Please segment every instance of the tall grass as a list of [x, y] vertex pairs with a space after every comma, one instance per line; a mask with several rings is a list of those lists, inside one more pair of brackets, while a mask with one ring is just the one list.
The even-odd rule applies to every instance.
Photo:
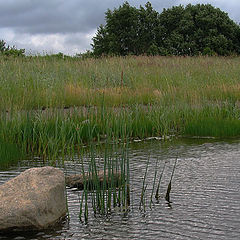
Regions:
[[30, 154], [38, 155], [44, 159], [49, 159], [53, 165], [60, 154], [63, 160], [66, 155], [70, 155], [82, 150], [81, 146], [90, 142], [120, 141], [123, 142], [127, 139], [142, 139], [151, 136], [167, 136], [171, 135], [178, 136], [203, 136], [226, 137], [233, 137], [240, 136], [240, 109], [232, 106], [216, 106], [214, 105], [203, 108], [180, 107], [174, 106], [165, 107], [159, 106], [153, 106], [145, 107], [137, 106], [129, 108], [121, 108], [117, 109], [109, 108], [104, 108], [76, 109], [72, 111], [65, 112], [61, 111], [45, 112], [16, 112], [0, 118], [0, 135], [3, 140], [9, 144], [15, 145], [23, 154]]
[[0, 57], [0, 109], [4, 110], [17, 109], [33, 109], [45, 107], [84, 106], [100, 105], [104, 94], [104, 106], [117, 106], [137, 104], [174, 104], [178, 102], [186, 103], [192, 105], [202, 105], [209, 101], [217, 102], [222, 101], [238, 102], [240, 95], [239, 64], [240, 58], [210, 57], [141, 57], [122, 57], [95, 59], [52, 59], [40, 57], [7, 59]]
[[[119, 153], [114, 152], [115, 147], [112, 143], [111, 145], [107, 144], [105, 147], [104, 156], [102, 157], [96, 155], [96, 150], [94, 145], [91, 145], [89, 154], [90, 156], [90, 161], [85, 165], [87, 165], [84, 169], [84, 164], [82, 160], [82, 164], [83, 184], [84, 186], [80, 203], [80, 210], [79, 217], [82, 221], [82, 217], [84, 214], [84, 221], [87, 222], [88, 218], [89, 208], [92, 209], [95, 216], [99, 215], [104, 216], [110, 215], [112, 211], [118, 209], [118, 211], [124, 212], [128, 211], [130, 204], [130, 190], [129, 161], [127, 152], [127, 148], [128, 148], [126, 144], [121, 145], [121, 152]], [[100, 165], [97, 160], [97, 159], [102, 158]], [[88, 171], [85, 171], [87, 167]]]
[[3, 168], [7, 168], [11, 165], [15, 163], [21, 159], [22, 158], [22, 154], [20, 150], [19, 150], [17, 145], [13, 143], [9, 143], [5, 141], [6, 140], [0, 138], [0, 167]]
[[65, 155], [80, 150], [81, 145], [94, 141], [99, 142], [109, 140], [114, 141], [119, 140], [123, 141], [130, 138], [144, 138], [152, 136], [202, 136], [225, 137], [240, 137], [240, 91], [239, 66], [240, 58], [210, 57], [132, 57], [119, 57], [96, 59], [79, 59], [75, 58], [55, 59], [41, 57], [9, 58], [0, 57], [0, 135], [4, 141], [15, 146], [24, 154], [35, 154], [55, 162], [59, 154]]

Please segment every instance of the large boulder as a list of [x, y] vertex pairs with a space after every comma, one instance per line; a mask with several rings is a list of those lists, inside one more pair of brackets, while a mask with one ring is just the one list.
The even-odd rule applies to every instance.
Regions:
[[45, 229], [55, 224], [65, 216], [67, 212], [67, 205], [65, 189], [65, 180], [63, 172], [61, 170], [51, 167], [43, 167], [41, 168], [34, 168], [26, 170], [18, 176], [1, 185], [0, 186], [0, 231], [13, 229], [26, 230]]

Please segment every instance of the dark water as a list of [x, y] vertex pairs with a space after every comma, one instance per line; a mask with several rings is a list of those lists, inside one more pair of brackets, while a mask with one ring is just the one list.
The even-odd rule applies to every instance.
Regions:
[[[70, 219], [57, 228], [50, 231], [1, 236], [0, 239], [126, 239], [208, 239], [229, 240], [240, 239], [240, 141], [231, 141], [195, 140], [176, 140], [166, 143], [159, 141], [148, 141], [131, 144], [129, 150], [129, 155], [131, 171], [131, 206], [129, 212], [122, 212], [115, 208], [109, 217], [89, 215], [89, 220], [87, 224], [79, 222], [79, 200], [81, 192], [67, 189]], [[7, 171], [0, 172], [0, 184], [17, 175], [21, 172], [30, 167], [43, 165], [40, 160], [26, 161]], [[157, 180], [165, 162], [165, 168], [160, 189], [161, 198], [157, 201], [154, 197], [150, 208], [150, 201], [155, 170], [158, 169]], [[145, 211], [139, 209], [141, 189], [147, 161], [150, 156], [149, 167], [146, 181], [147, 185]], [[172, 183], [171, 198], [171, 204], [164, 199], [176, 156], [178, 160]], [[66, 161], [64, 169], [67, 173], [78, 171], [78, 164]]]

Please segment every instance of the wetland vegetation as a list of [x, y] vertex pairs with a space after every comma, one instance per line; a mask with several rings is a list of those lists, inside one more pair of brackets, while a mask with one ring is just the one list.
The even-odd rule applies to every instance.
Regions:
[[[118, 239], [126, 237], [128, 231], [135, 236], [146, 236], [153, 240], [159, 236], [192, 238], [202, 236], [222, 239], [239, 237], [238, 177], [239, 161], [240, 112], [239, 25], [233, 22], [226, 13], [209, 5], [200, 4], [174, 7], [165, 10], [160, 14], [153, 9], [150, 2], [138, 9], [126, 2], [117, 9], [105, 11], [106, 26], [100, 25], [93, 40], [92, 51], [70, 57], [60, 53], [51, 55], [27, 56], [24, 49], [7, 46], [4, 40], [0, 40], [0, 171], [0, 182], [7, 180], [28, 168], [50, 165], [60, 168], [64, 171], [69, 212], [68, 224], [63, 222], [60, 232], [50, 228], [51, 234], [43, 233], [47, 238], [57, 235], [66, 237], [65, 233], [79, 237], [87, 234], [91, 240], [95, 230], [98, 238], [105, 238], [107, 225], [114, 227], [108, 237], [123, 235]], [[28, 232], [24, 239], [32, 239]], [[112, 220], [117, 217], [116, 225]], [[177, 195], [178, 204], [174, 199]], [[148, 224], [145, 219], [151, 219]], [[173, 198], [171, 191], [174, 187]], [[156, 139], [162, 141], [150, 141]]]
[[212, 137], [236, 137], [240, 135], [240, 102], [239, 57], [164, 57], [131, 56], [127, 57], [109, 57], [98, 59], [39, 57], [0, 57], [0, 138], [2, 143], [1, 154], [7, 151], [5, 146], [16, 149], [24, 154], [38, 155], [44, 158], [56, 159], [56, 155], [69, 153], [78, 150], [82, 144], [107, 140], [114, 141], [129, 139], [143, 139], [149, 137], [189, 136]]
[[[181, 168], [177, 163], [178, 159], [183, 163], [181, 148], [185, 149], [185, 145], [174, 151], [167, 147], [168, 155], [164, 157], [162, 145], [168, 139], [185, 137], [236, 138], [240, 136], [239, 67], [239, 57], [219, 57], [213, 56], [183, 57], [140, 56], [93, 58], [78, 58], [58, 56], [20, 57], [1, 56], [0, 61], [0, 169], [6, 168], [15, 163], [21, 164], [21, 158], [25, 167], [33, 160], [34, 164], [51, 165], [62, 168], [67, 176], [70, 168], [75, 168], [71, 173], [82, 174], [83, 185], [77, 194], [78, 201], [69, 200], [69, 216], [77, 212], [78, 220], [74, 219], [71, 224], [81, 221], [83, 225], [91, 223], [93, 218], [99, 222], [117, 215], [127, 217], [129, 212], [136, 216], [136, 209], [143, 215], [147, 214], [161, 204], [161, 210], [165, 211], [163, 203], [171, 210], [172, 189], [183, 180], [173, 183], [175, 169]], [[154, 160], [150, 152], [144, 154], [142, 163], [139, 154], [135, 160], [136, 164], [134, 169], [129, 158], [129, 142], [151, 138], [161, 139], [157, 154]], [[75, 197], [73, 189], [67, 189], [69, 198]], [[137, 192], [134, 178], [139, 178]], [[201, 158], [197, 153], [196, 159]], [[198, 153], [196, 147], [193, 151]]]

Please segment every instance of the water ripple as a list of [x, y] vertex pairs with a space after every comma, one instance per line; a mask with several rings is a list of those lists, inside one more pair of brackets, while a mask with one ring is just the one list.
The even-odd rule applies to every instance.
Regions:
[[[202, 140], [179, 140], [168, 144], [156, 141], [141, 142], [130, 146], [129, 153], [131, 168], [131, 198], [132, 204], [128, 213], [119, 212], [116, 208], [109, 217], [94, 216], [92, 212], [86, 225], [79, 220], [79, 204], [81, 192], [67, 189], [70, 220], [57, 229], [51, 231], [25, 234], [18, 234], [18, 236], [0, 236], [0, 239], [72, 239], [177, 239], [181, 240], [192, 239], [212, 239], [223, 240], [227, 239], [238, 240], [240, 235], [240, 163], [239, 159], [240, 151], [240, 141], [224, 142], [218, 142]], [[36, 165], [42, 167], [43, 163], [26, 161], [6, 172], [0, 170], [0, 184], [17, 175], [22, 171]], [[156, 161], [158, 161], [158, 178], [165, 161], [166, 167], [160, 187], [161, 197], [158, 201], [154, 199], [150, 209], [150, 197], [153, 186], [153, 180], [156, 167]], [[148, 185], [146, 192], [146, 211], [139, 211], [139, 207], [142, 182], [149, 153], [151, 158], [146, 181]], [[179, 159], [172, 183], [171, 198], [171, 204], [167, 204], [164, 198], [176, 156]], [[76, 172], [81, 168], [78, 164], [68, 161], [64, 168], [67, 173]]]

